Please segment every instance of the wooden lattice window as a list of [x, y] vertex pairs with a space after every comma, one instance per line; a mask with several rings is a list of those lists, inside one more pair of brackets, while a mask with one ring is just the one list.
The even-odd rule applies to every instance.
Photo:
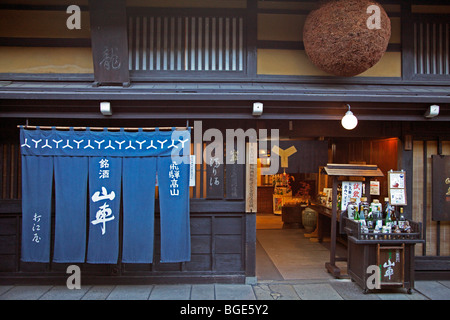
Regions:
[[445, 19], [441, 19], [438, 17], [431, 17], [424, 15], [414, 18], [413, 26], [414, 50], [414, 75], [424, 78], [439, 78], [448, 77], [450, 74], [450, 23]]
[[221, 15], [177, 14], [139, 13], [128, 13], [129, 71], [152, 72], [158, 71], [169, 72], [191, 71], [212, 72], [226, 72], [243, 73], [245, 69], [245, 18], [241, 15], [223, 14]]

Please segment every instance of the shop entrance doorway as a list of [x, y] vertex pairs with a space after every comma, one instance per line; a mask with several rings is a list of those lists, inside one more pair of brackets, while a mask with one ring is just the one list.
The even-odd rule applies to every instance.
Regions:
[[[258, 189], [258, 211], [256, 217], [256, 274], [259, 281], [290, 281], [327, 280], [333, 278], [324, 266], [330, 259], [330, 242], [328, 234], [319, 242], [317, 231], [317, 224], [318, 212], [312, 210], [311, 202], [316, 198], [319, 179], [319, 174], [280, 174], [270, 177], [270, 183], [267, 183], [267, 177], [263, 177], [263, 182]], [[345, 257], [346, 253], [345, 247], [340, 244], [338, 250], [339, 256]], [[288, 180], [288, 187], [277, 187], [286, 183], [281, 180]], [[346, 266], [344, 261], [341, 269], [345, 270]], [[306, 216], [302, 219], [304, 209]], [[287, 193], [285, 188], [290, 189]]]
[[[332, 279], [332, 276], [326, 271], [325, 264], [330, 259], [329, 242], [327, 238], [322, 242], [318, 242], [316, 238], [309, 237], [309, 233], [302, 227], [296, 228], [283, 228], [283, 223], [280, 216], [269, 213], [257, 213], [256, 222], [256, 233], [257, 237], [256, 246], [256, 273], [258, 280], [288, 281], [307, 280], [317, 280]], [[337, 251], [339, 256], [346, 256], [346, 249], [343, 245], [337, 244]], [[346, 264], [342, 263], [341, 269], [345, 272]]]
[[[325, 235], [321, 240], [309, 230], [305, 229], [301, 222], [287, 223], [283, 217], [283, 211], [289, 208], [290, 202], [303, 202], [302, 195], [309, 192], [309, 198], [301, 209], [295, 210], [303, 210], [307, 207], [312, 208], [317, 208], [312, 202], [316, 204], [322, 200], [323, 207], [327, 206], [327, 201], [331, 201], [330, 195], [325, 193], [331, 187], [331, 180], [325, 175], [320, 174], [321, 170], [320, 166], [316, 166], [315, 173], [291, 173], [290, 176], [297, 182], [289, 185], [290, 193], [286, 196], [286, 183], [282, 179], [290, 179], [284, 177], [282, 173], [271, 177], [259, 175], [258, 194], [258, 211], [256, 217], [256, 275], [259, 280], [292, 281], [299, 280], [317, 280], [332, 279], [333, 277], [325, 267], [325, 263], [330, 261], [330, 243], [329, 236]], [[379, 139], [361, 138], [329, 138], [327, 163], [376, 164], [384, 173], [391, 169], [397, 170], [397, 160], [398, 138]], [[347, 256], [345, 236], [336, 242], [336, 257], [343, 258]], [[380, 189], [378, 198], [383, 198], [386, 193], [386, 180], [384, 176], [378, 179]], [[345, 278], [347, 266], [346, 261], [337, 261], [336, 265], [341, 269], [341, 276]], [[331, 226], [322, 227], [325, 232], [330, 232]], [[307, 184], [310, 190], [306, 192]], [[280, 190], [276, 189], [280, 185]], [[263, 162], [260, 166], [264, 166]]]

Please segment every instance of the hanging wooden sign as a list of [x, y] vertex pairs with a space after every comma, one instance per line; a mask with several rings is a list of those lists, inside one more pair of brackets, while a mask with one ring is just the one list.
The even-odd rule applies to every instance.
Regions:
[[450, 156], [432, 155], [432, 203], [433, 207], [432, 214], [432, 221], [450, 221]]
[[95, 81], [94, 85], [110, 84], [119, 84], [125, 86], [129, 86], [128, 49], [126, 6], [125, 0], [109, 1], [111, 0], [90, 0], [89, 3], [91, 30], [91, 36], [93, 57], [94, 77]]

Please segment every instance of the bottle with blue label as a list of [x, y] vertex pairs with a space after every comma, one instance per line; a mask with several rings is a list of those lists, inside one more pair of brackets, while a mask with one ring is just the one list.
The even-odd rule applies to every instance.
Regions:
[[372, 213], [373, 221], [374, 233], [381, 233], [382, 231], [383, 222], [382, 211], [382, 207], [378, 199], [374, 199], [372, 203], [371, 204], [370, 209]]
[[367, 197], [361, 197], [361, 201], [359, 206], [360, 210], [359, 209], [360, 215], [363, 214], [366, 222], [366, 224], [369, 229], [373, 229], [373, 218], [369, 203], [367, 201]]
[[393, 218], [392, 220], [393, 209], [389, 202], [389, 198], [385, 198], [385, 207], [386, 205], [385, 212], [385, 223], [386, 229], [390, 232], [393, 226]]

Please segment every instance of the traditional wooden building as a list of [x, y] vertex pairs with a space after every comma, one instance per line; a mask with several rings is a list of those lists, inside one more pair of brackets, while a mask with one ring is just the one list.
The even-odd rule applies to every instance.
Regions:
[[[108, 1], [4, 0], [0, 5], [0, 277], [4, 281], [65, 281], [67, 264], [21, 262], [21, 163], [18, 125], [78, 127], [121, 127], [125, 128], [193, 126], [193, 137], [193, 151], [200, 155], [211, 138], [203, 135], [209, 129], [218, 129], [225, 137], [226, 129], [279, 129], [280, 140], [328, 141], [328, 163], [375, 163], [385, 174], [389, 170], [404, 170], [407, 174], [406, 186], [408, 203], [404, 208], [406, 217], [422, 223], [425, 242], [416, 246], [416, 278], [448, 278], [450, 267], [450, 226], [448, 213], [438, 206], [433, 187], [433, 158], [450, 155], [450, 6], [443, 1], [387, 0], [379, 1], [391, 20], [391, 35], [387, 51], [375, 66], [355, 77], [341, 77], [329, 75], [312, 64], [305, 51], [302, 34], [306, 16], [317, 6], [316, 1], [298, 0], [120, 0]], [[232, 193], [226, 183], [231, 180], [226, 163], [222, 167], [222, 188], [213, 190], [209, 186], [210, 171], [207, 161], [195, 165], [196, 184], [190, 191], [191, 261], [178, 263], [129, 264], [80, 264], [84, 281], [111, 282], [242, 282], [256, 278], [256, 210], [249, 203], [249, 192], [256, 194], [256, 182], [241, 170], [237, 182], [238, 194]], [[358, 126], [349, 132], [341, 126], [341, 119], [348, 109], [347, 104], [358, 118]], [[426, 114], [432, 104], [439, 106], [438, 116], [427, 118]], [[109, 102], [111, 113], [101, 113], [100, 102]], [[262, 113], [253, 114], [253, 105], [262, 102]], [[264, 197], [264, 190], [259, 176], [259, 196]], [[382, 179], [381, 194], [386, 195], [386, 181]], [[261, 197], [258, 201], [259, 210], [263, 210], [265, 203]]]

